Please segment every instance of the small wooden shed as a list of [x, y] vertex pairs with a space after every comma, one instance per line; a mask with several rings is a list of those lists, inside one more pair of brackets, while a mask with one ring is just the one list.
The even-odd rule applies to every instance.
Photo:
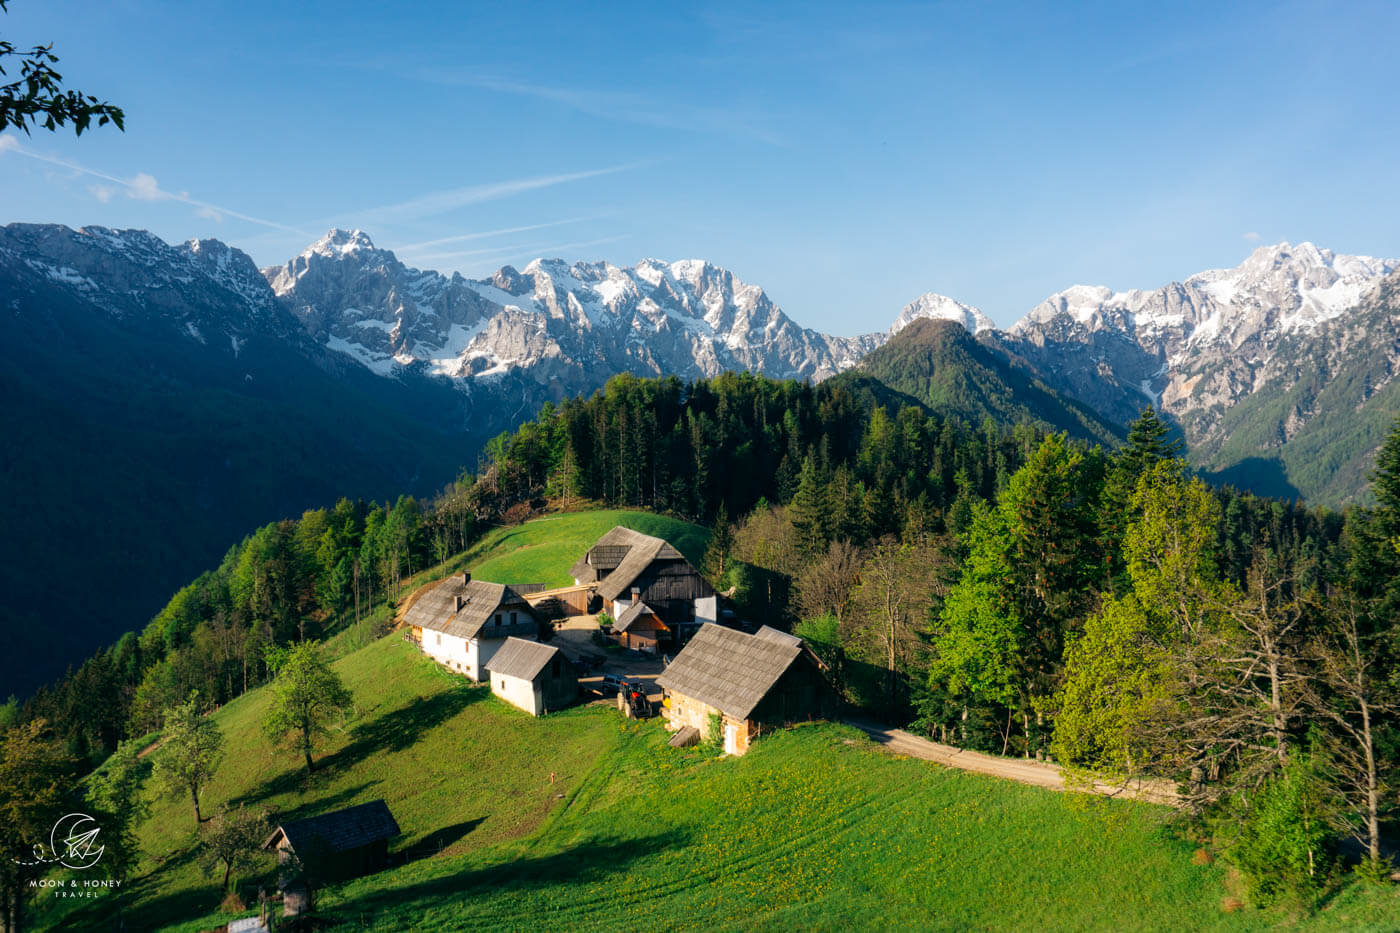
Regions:
[[572, 705], [578, 695], [577, 674], [572, 664], [557, 647], [512, 637], [508, 639], [487, 665], [493, 694], [536, 717]]
[[702, 737], [710, 733], [714, 716], [718, 718], [725, 753], [742, 755], [763, 728], [798, 721], [832, 716], [836, 700], [824, 681], [818, 661], [797, 637], [766, 626], [753, 635], [714, 624], [705, 624], [656, 681], [665, 691], [664, 705], [668, 728], [675, 732], [694, 727]]
[[387, 865], [388, 842], [400, 834], [400, 829], [383, 799], [299, 820], [279, 824], [264, 845], [264, 849], [277, 851], [280, 863], [285, 865], [294, 859], [300, 862], [306, 871], [320, 881], [340, 880], [379, 871]]
[[670, 638], [671, 630], [657, 613], [637, 597], [622, 613], [616, 620], [612, 628], [614, 636], [622, 647], [645, 652], [653, 653], [658, 652], [661, 640]]

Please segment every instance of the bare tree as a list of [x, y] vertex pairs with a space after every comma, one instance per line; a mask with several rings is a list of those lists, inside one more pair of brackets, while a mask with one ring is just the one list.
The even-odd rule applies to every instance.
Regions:
[[903, 544], [891, 535], [879, 541], [862, 565], [851, 622], [850, 640], [862, 645], [885, 666], [887, 702], [894, 703], [899, 669], [921, 642], [920, 634], [927, 631], [935, 600], [946, 594], [942, 571], [946, 558], [941, 550], [932, 547]]
[[1189, 633], [1172, 649], [1168, 684], [1156, 709], [1141, 721], [1145, 742], [1167, 771], [1191, 775], [1183, 798], [1197, 810], [1218, 800], [1229, 786], [1247, 791], [1260, 786], [1288, 760], [1291, 730], [1301, 717], [1307, 677], [1300, 635], [1307, 614], [1304, 602], [1293, 594], [1293, 581], [1285, 576], [1274, 575], [1257, 560], [1245, 594], [1231, 588], [1222, 592]]
[[1392, 681], [1388, 679], [1372, 633], [1368, 632], [1363, 613], [1354, 594], [1348, 591], [1331, 595], [1323, 627], [1309, 645], [1309, 653], [1314, 665], [1314, 678], [1309, 682], [1306, 697], [1309, 710], [1328, 724], [1327, 747], [1341, 781], [1340, 789], [1352, 817], [1344, 828], [1365, 847], [1372, 870], [1380, 869], [1380, 804], [1389, 792], [1385, 782], [1385, 762], [1377, 750], [1377, 720], [1400, 712]]
[[795, 581], [795, 601], [799, 619], [808, 620], [829, 613], [843, 623], [850, 615], [863, 558], [862, 551], [848, 540], [832, 541], [826, 552], [803, 568]]

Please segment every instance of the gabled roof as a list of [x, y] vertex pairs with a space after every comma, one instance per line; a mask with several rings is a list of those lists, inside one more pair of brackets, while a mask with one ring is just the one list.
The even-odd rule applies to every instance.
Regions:
[[[476, 580], [466, 584], [460, 574], [445, 579], [420, 596], [404, 616], [405, 624], [464, 638], [474, 638], [496, 610], [506, 603], [520, 603], [516, 611], [530, 611], [519, 590], [533, 592], [540, 585], [528, 584], [519, 588]], [[462, 609], [457, 608], [459, 596], [462, 600]]]
[[[668, 691], [698, 700], [736, 719], [746, 719], [802, 653], [800, 638], [795, 644], [781, 638], [748, 634], [712, 623], [705, 623], [655, 682]], [[784, 633], [771, 630], [778, 637]]]
[[602, 598], [612, 600], [624, 593], [649, 565], [657, 560], [684, 560], [684, 556], [666, 541], [620, 526], [616, 526], [601, 537], [570, 570], [574, 579], [583, 579], [601, 570], [612, 570], [599, 586], [598, 593]]
[[553, 646], [513, 637], [509, 637], [486, 665], [487, 669], [492, 673], [532, 681], [556, 656], [560, 656], [560, 650]]
[[264, 848], [273, 848], [281, 838], [285, 838], [293, 850], [306, 854], [313, 852], [343, 852], [375, 842], [392, 838], [400, 834], [400, 829], [383, 799], [300, 820], [280, 824], [264, 844]]
[[793, 646], [800, 648], [802, 644], [802, 638], [776, 629], [764, 624], [755, 634], [755, 637], [769, 640], [781, 644]]
[[663, 628], [667, 628], [654, 611], [642, 601], [638, 600], [630, 605], [619, 616], [612, 627], [614, 632], [626, 632], [634, 622], [648, 615], [655, 616]]

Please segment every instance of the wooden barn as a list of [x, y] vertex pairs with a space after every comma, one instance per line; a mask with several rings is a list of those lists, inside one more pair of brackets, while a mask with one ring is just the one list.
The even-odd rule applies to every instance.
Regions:
[[262, 848], [277, 851], [280, 864], [286, 865], [294, 859], [301, 864], [304, 871], [320, 882], [341, 880], [378, 871], [387, 866], [389, 841], [400, 834], [400, 829], [384, 801], [379, 799], [364, 804], [278, 825]]
[[616, 620], [612, 628], [613, 636], [622, 647], [649, 653], [658, 653], [662, 640], [670, 640], [672, 632], [661, 617], [639, 598], [632, 601]]
[[714, 624], [704, 625], [656, 681], [665, 691], [664, 705], [668, 728], [677, 732], [693, 729], [702, 738], [710, 731], [713, 716], [719, 716], [724, 752], [740, 756], [763, 730], [797, 721], [829, 717], [835, 713], [835, 699], [821, 674], [820, 663], [798, 638], [766, 626], [753, 635]]
[[565, 708], [577, 700], [579, 690], [576, 672], [572, 664], [557, 647], [517, 638], [509, 638], [487, 665], [493, 694], [535, 716]]
[[474, 580], [467, 571], [445, 579], [420, 595], [405, 615], [405, 621], [423, 651], [441, 663], [478, 681], [485, 680], [486, 665], [508, 638], [537, 639], [539, 626], [535, 612], [525, 597], [529, 593], [543, 589], [542, 584], [505, 585]]
[[571, 569], [576, 584], [596, 583], [602, 606], [616, 621], [636, 601], [644, 602], [667, 627], [673, 640], [682, 644], [700, 625], [718, 620], [718, 601], [714, 589], [677, 549], [663, 540], [618, 525], [602, 536]]

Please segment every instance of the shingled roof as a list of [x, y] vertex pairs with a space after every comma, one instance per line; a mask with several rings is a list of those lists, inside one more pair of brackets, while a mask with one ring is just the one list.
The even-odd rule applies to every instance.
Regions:
[[[529, 611], [529, 606], [524, 601], [522, 592], [535, 592], [543, 587], [539, 584], [511, 586], [475, 580], [465, 583], [461, 574], [445, 579], [419, 596], [404, 617], [406, 624], [463, 638], [474, 638], [497, 609], [504, 603], [521, 602], [518, 611]], [[461, 610], [457, 609], [459, 596], [462, 600]]]
[[[654, 611], [642, 601], [638, 600], [630, 605], [619, 616], [612, 627], [614, 632], [626, 632], [633, 623], [645, 615], [657, 615]], [[664, 621], [662, 624], [665, 628]]]
[[266, 842], [263, 848], [275, 848], [280, 838], [285, 838], [294, 851], [343, 852], [397, 836], [401, 830], [383, 799], [300, 820], [280, 824]]
[[[712, 623], [705, 623], [655, 682], [668, 691], [695, 699], [736, 719], [746, 719], [794, 662], [802, 651], [800, 638], [793, 643], [763, 634], [751, 635]], [[784, 634], [770, 629], [775, 636]]]
[[605, 599], [612, 600], [624, 593], [649, 565], [657, 560], [684, 560], [684, 556], [666, 541], [620, 526], [616, 526], [601, 537], [571, 569], [571, 576], [581, 580], [594, 575], [600, 570], [612, 570], [599, 585], [598, 594]]
[[560, 654], [559, 649], [553, 646], [513, 637], [509, 637], [486, 665], [487, 669], [493, 673], [532, 681], [550, 661]]

